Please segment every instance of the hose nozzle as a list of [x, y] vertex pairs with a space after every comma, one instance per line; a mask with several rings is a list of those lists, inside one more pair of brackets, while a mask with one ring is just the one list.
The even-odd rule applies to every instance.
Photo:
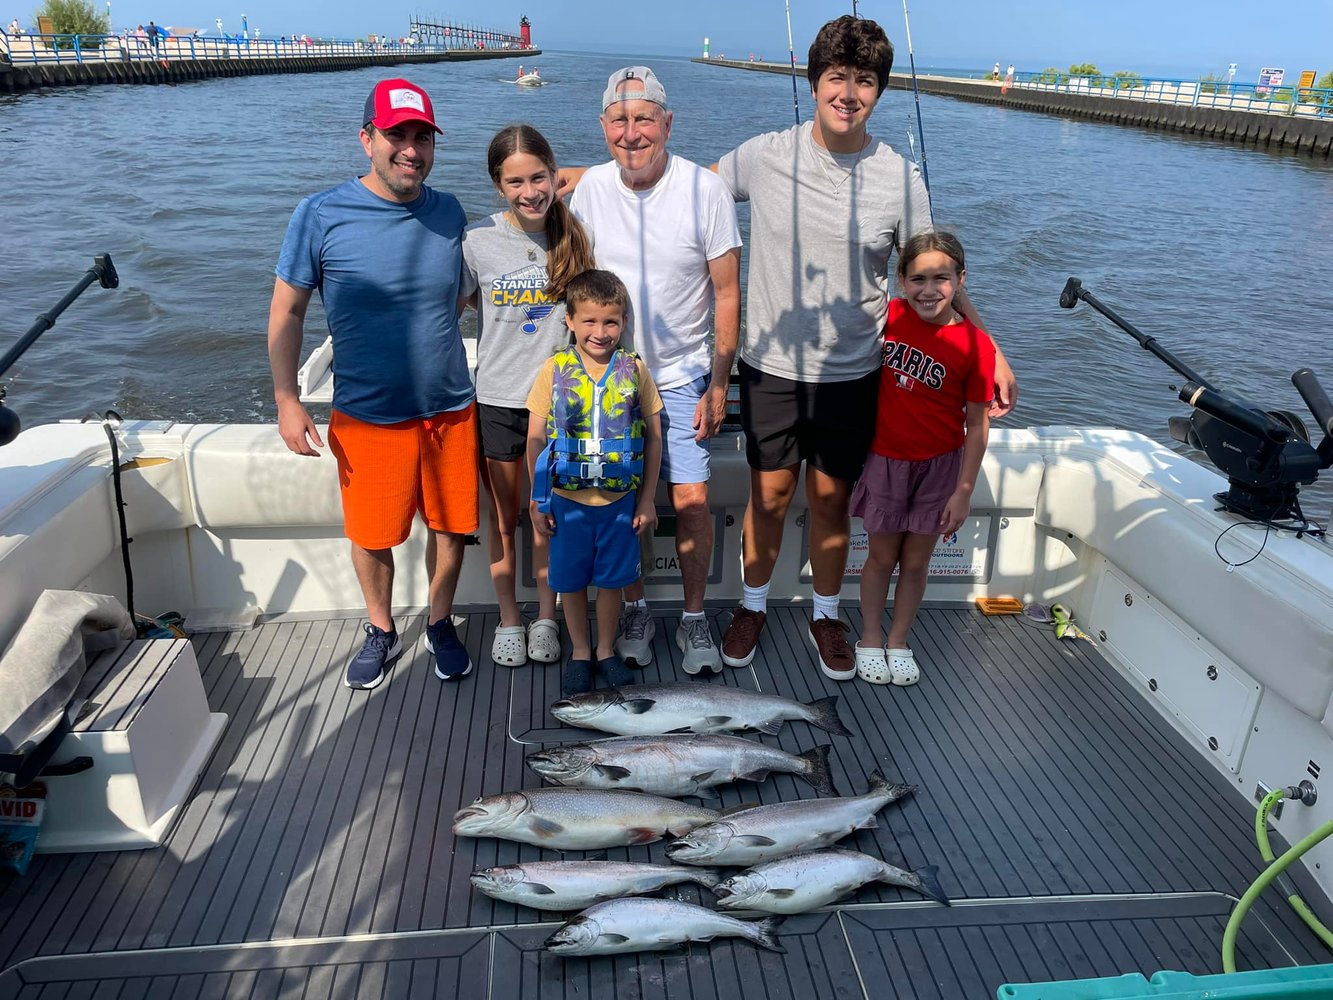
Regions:
[[1317, 800], [1317, 788], [1311, 780], [1305, 779], [1295, 786], [1287, 786], [1284, 790], [1284, 798], [1291, 800], [1298, 801], [1307, 806], [1313, 806]]

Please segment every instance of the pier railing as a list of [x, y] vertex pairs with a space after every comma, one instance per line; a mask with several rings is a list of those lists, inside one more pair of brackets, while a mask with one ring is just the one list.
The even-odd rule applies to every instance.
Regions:
[[1018, 89], [1042, 91], [1240, 111], [1276, 113], [1300, 117], [1333, 118], [1333, 89], [1286, 86], [1266, 87], [1258, 84], [1208, 80], [1150, 79], [1130, 74], [1119, 76], [1105, 75], [1083, 76], [1048, 70], [1035, 73], [1016, 73], [1011, 87]]
[[[259, 59], [429, 53], [478, 48], [476, 44], [457, 39], [426, 43], [306, 38], [248, 38], [240, 36], [174, 35], [150, 37], [137, 35], [9, 34], [0, 29], [0, 59], [7, 57], [13, 65], [169, 60]], [[506, 41], [495, 48], [522, 50], [516, 41]]]

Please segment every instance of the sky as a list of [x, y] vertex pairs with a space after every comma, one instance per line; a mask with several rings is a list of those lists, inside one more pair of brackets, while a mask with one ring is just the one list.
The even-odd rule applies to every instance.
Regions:
[[[1238, 79], [1256, 80], [1260, 66], [1279, 66], [1292, 73], [1311, 68], [1322, 74], [1333, 67], [1333, 0], [1305, 0], [1300, 4], [1268, 5], [1250, 0], [1120, 0], [1098, 3], [1079, 0], [911, 0], [910, 11], [912, 38], [918, 66], [964, 68], [1013, 63], [1022, 71], [1091, 61], [1105, 71], [1134, 70], [1146, 75], [1188, 76], [1225, 71], [1229, 63], [1238, 63]], [[275, 0], [244, 6], [247, 0], [187, 0], [165, 3], [148, 0], [112, 0], [112, 21], [115, 28], [149, 21], [212, 29], [220, 16], [227, 32], [238, 30], [242, 13], [265, 34], [307, 33], [313, 36], [361, 37], [371, 33], [406, 35], [408, 19], [418, 10], [431, 10], [446, 19], [515, 31], [521, 14], [531, 17], [536, 45], [549, 49], [621, 52], [628, 54], [698, 55], [708, 35], [713, 53], [746, 58], [752, 52], [778, 62], [786, 57], [787, 39], [784, 3], [773, 0], [561, 0], [542, 2], [499, 0], [460, 0], [424, 7], [343, 0]], [[791, 1], [792, 30], [799, 63], [821, 23], [851, 9], [851, 3]], [[860, 2], [858, 11], [883, 23], [899, 52], [898, 66], [907, 67], [903, 11], [900, 2]], [[22, 17], [35, 0], [0, 0], [0, 21], [8, 23], [7, 5]]]

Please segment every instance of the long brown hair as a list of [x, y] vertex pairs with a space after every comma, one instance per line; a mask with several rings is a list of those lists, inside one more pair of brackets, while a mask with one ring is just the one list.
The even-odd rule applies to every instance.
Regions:
[[[559, 197], [553, 193], [553, 201], [545, 216], [545, 232], [547, 239], [547, 282], [544, 293], [552, 300], [561, 300], [572, 276], [595, 266], [591, 243], [583, 227]], [[539, 131], [525, 122], [506, 127], [496, 134], [490, 142], [487, 155], [488, 172], [498, 188], [504, 163], [510, 156], [520, 153], [532, 155], [541, 160], [551, 174], [554, 189], [557, 166], [551, 146]]]

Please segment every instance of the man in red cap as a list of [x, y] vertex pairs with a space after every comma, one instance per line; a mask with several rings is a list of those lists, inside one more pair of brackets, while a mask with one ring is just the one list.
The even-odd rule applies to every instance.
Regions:
[[478, 527], [477, 480], [458, 472], [478, 467], [475, 397], [457, 321], [463, 278], [461, 239], [467, 218], [455, 196], [424, 185], [433, 165], [437, 127], [429, 96], [406, 79], [379, 81], [365, 102], [360, 139], [372, 167], [367, 174], [302, 200], [292, 217], [277, 265], [268, 336], [280, 435], [295, 454], [316, 456], [324, 441], [298, 396], [296, 376], [305, 315], [313, 290], [319, 288], [334, 346], [334, 393], [328, 441], [337, 460], [346, 534], [368, 613], [365, 642], [347, 666], [345, 685], [363, 690], [377, 686], [403, 647], [390, 610], [394, 575], [393, 548], [406, 540], [418, 511], [427, 526], [428, 613], [425, 644], [435, 655], [437, 676], [447, 681], [463, 677], [473, 667], [450, 619], [465, 537]]

